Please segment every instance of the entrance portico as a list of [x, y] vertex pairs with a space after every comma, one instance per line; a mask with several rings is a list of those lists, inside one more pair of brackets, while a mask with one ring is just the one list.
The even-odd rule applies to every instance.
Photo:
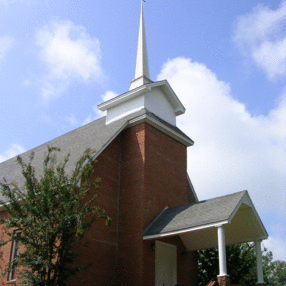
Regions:
[[222, 285], [228, 285], [229, 281], [227, 273], [227, 267], [225, 249], [226, 245], [236, 244], [248, 242], [256, 242], [257, 272], [258, 285], [264, 284], [263, 279], [262, 263], [261, 244], [262, 240], [267, 239], [268, 235], [256, 211], [247, 191], [243, 191], [229, 195], [195, 203], [171, 208], [165, 208], [150, 224], [144, 231], [143, 236], [143, 240], [154, 239], [158, 239], [169, 236], [179, 235], [186, 248], [187, 251], [192, 251], [216, 247], [219, 249], [219, 265], [218, 282]]

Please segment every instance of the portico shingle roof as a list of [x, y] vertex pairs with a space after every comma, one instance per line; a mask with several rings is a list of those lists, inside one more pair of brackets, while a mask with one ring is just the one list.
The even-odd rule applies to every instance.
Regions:
[[185, 205], [182, 205], [177, 207], [167, 208], [158, 215], [143, 232], [143, 236], [149, 236], [161, 234], [171, 233], [176, 231], [180, 231], [197, 227], [225, 221], [229, 220], [236, 207], [247, 192], [246, 190], [239, 192], [224, 196], [202, 201]]

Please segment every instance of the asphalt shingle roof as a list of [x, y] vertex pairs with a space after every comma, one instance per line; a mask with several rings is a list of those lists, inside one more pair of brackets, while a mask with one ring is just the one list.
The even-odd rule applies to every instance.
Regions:
[[[58, 155], [59, 162], [68, 153], [70, 153], [70, 159], [66, 167], [66, 171], [73, 168], [76, 162], [87, 148], [95, 149], [98, 153], [108, 145], [116, 135], [120, 133], [127, 125], [129, 120], [140, 116], [144, 114], [147, 114], [155, 119], [160, 120], [160, 122], [171, 128], [175, 131], [189, 139], [179, 128], [170, 124], [159, 118], [145, 109], [139, 111], [123, 118], [108, 125], [105, 125], [106, 117], [101, 118], [65, 134], [56, 138], [28, 151], [20, 155], [25, 162], [28, 162], [30, 153], [33, 151], [35, 154], [34, 159], [32, 164], [35, 168], [37, 177], [41, 175], [43, 160], [47, 151], [47, 146], [59, 147], [61, 151]], [[16, 161], [15, 157], [0, 163], [0, 182], [5, 177], [8, 182], [16, 182], [18, 186], [22, 186], [24, 182], [20, 167]], [[3, 199], [1, 193], [0, 195], [0, 199]]]
[[185, 205], [175, 207], [171, 208], [167, 208], [158, 215], [143, 232], [143, 236], [157, 235], [196, 227], [210, 224], [224, 221], [228, 220], [238, 204], [247, 191], [243, 191], [232, 194], [207, 200]]

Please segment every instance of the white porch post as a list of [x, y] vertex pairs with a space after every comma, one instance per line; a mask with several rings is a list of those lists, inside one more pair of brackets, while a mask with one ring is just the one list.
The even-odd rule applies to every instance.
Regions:
[[218, 243], [219, 261], [219, 276], [228, 276], [227, 273], [226, 253], [225, 240], [225, 234], [224, 227], [223, 225], [219, 225], [218, 227], [217, 225], [218, 237]]
[[255, 242], [256, 252], [256, 256], [257, 272], [257, 277], [258, 281], [257, 284], [264, 284], [263, 275], [262, 258], [261, 244], [261, 240]]

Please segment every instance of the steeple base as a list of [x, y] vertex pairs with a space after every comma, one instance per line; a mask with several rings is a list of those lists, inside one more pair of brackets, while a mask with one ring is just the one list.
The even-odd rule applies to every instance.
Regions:
[[138, 87], [146, 84], [153, 83], [151, 80], [143, 75], [143, 76], [140, 77], [135, 79], [130, 82], [131, 83], [130, 86], [129, 90], [132, 90]]

